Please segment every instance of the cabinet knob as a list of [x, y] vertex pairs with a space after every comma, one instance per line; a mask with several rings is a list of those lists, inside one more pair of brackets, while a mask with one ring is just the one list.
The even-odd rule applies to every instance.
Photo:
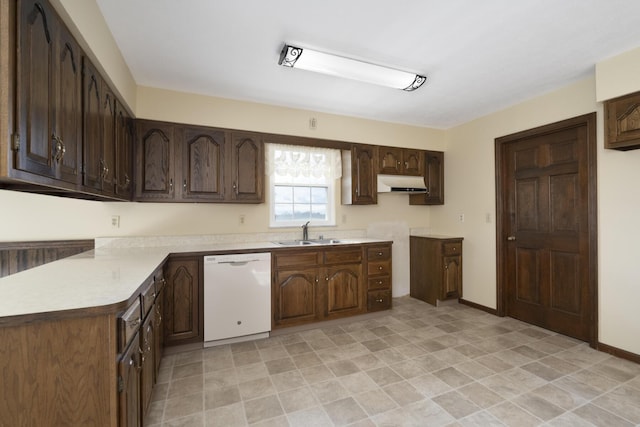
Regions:
[[173, 179], [171, 178], [169, 182], [169, 187], [171, 192], [173, 192]]
[[514, 236], [508, 236], [507, 239], [507, 241], [515, 241], [516, 239], [516, 237]]
[[378, 252], [378, 256], [383, 256], [383, 253], [382, 252]]
[[379, 303], [383, 303], [384, 302], [383, 298], [379, 298], [375, 300], [375, 301]]
[[379, 266], [379, 270], [382, 271], [383, 269], [383, 267], [381, 266]]
[[52, 134], [52, 137], [55, 142], [55, 148], [54, 159], [57, 163], [61, 162], [66, 152], [66, 148], [64, 143], [59, 136]]
[[383, 283], [382, 279], [381, 281], [380, 279], [378, 282], [378, 285], [382, 285]]
[[183, 190], [186, 191], [187, 189], [187, 181], [185, 178], [183, 181]]

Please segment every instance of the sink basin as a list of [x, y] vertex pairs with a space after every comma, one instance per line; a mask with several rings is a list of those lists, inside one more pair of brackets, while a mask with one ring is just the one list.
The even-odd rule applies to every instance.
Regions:
[[337, 244], [342, 242], [336, 239], [311, 239], [309, 240], [299, 240], [283, 241], [273, 242], [283, 246], [299, 246], [316, 245], [320, 245]]
[[308, 240], [294, 240], [290, 241], [284, 241], [274, 242], [277, 244], [284, 246], [299, 246], [312, 245], [317, 244], [316, 242]]

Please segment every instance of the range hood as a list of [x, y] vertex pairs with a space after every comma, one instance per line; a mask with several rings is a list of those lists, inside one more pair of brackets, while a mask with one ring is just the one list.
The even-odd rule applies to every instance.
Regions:
[[383, 174], [377, 174], [377, 189], [378, 193], [408, 193], [412, 194], [421, 193], [427, 193], [427, 189], [423, 177], [417, 176], [391, 175]]

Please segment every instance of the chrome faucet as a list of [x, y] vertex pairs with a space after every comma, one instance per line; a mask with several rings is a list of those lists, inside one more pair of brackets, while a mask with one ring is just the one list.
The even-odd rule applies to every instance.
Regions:
[[303, 225], [302, 226], [303, 235], [302, 240], [304, 241], [308, 240], [308, 226], [310, 221], [308, 221]]

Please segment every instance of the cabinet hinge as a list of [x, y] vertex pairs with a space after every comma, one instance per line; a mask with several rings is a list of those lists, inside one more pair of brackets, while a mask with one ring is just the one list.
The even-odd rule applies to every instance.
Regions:
[[20, 136], [17, 132], [13, 137], [13, 148], [16, 152], [20, 150]]
[[117, 385], [118, 393], [120, 393], [124, 391], [124, 381], [122, 377], [123, 376], [118, 376], [117, 381]]

